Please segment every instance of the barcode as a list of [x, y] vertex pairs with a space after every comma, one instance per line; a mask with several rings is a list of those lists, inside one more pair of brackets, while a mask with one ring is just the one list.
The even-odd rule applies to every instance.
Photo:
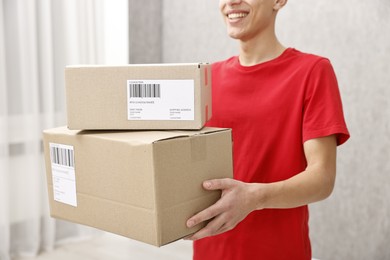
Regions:
[[64, 166], [73, 167], [74, 167], [74, 152], [72, 149], [68, 149], [59, 147], [51, 146], [50, 149], [52, 163]]
[[160, 88], [160, 84], [129, 84], [129, 97], [132, 98], [159, 98], [161, 97]]

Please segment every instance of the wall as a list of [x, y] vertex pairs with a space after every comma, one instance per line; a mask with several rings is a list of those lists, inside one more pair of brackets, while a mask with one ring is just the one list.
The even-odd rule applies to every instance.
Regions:
[[[389, 37], [385, 32], [390, 29], [390, 2], [386, 0], [360, 1], [333, 0], [302, 0], [290, 1], [280, 13], [277, 28], [278, 37], [287, 46], [291, 46], [303, 51], [319, 54], [330, 58], [337, 74], [344, 105], [345, 114], [352, 138], [338, 150], [338, 175], [334, 192], [328, 200], [311, 205], [311, 233], [314, 256], [321, 259], [390, 259], [390, 249], [387, 245], [390, 239], [390, 204], [387, 199], [390, 195], [390, 75], [387, 63], [390, 62]], [[162, 47], [159, 51], [163, 62], [176, 62], [213, 61], [226, 58], [237, 53], [237, 44], [225, 35], [225, 28], [218, 10], [218, 1], [202, 0], [192, 1], [171, 0], [163, 1], [160, 25], [148, 32], [160, 33]]]
[[162, 61], [162, 9], [163, 1], [147, 0], [140, 1], [136, 0], [129, 0], [129, 57], [130, 63], [158, 63]]

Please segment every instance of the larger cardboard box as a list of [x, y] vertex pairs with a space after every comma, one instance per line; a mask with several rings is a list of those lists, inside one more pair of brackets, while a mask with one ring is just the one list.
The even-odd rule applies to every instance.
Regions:
[[158, 246], [172, 242], [199, 230], [205, 223], [189, 229], [184, 225], [191, 216], [216, 202], [220, 196], [220, 191], [207, 191], [202, 188], [202, 182], [207, 179], [220, 178], [232, 178], [232, 150], [231, 129], [206, 128], [199, 131], [77, 131], [61, 127], [44, 131], [44, 147], [50, 210], [50, 216], [86, 225]]
[[202, 128], [212, 115], [211, 98], [211, 72], [209, 64], [199, 63], [185, 63], [183, 64], [134, 64], [123, 66], [98, 66], [94, 65], [80, 66], [68, 66], [65, 70], [65, 76], [67, 111], [67, 124], [70, 129], [168, 129], [184, 129], [197, 130]]

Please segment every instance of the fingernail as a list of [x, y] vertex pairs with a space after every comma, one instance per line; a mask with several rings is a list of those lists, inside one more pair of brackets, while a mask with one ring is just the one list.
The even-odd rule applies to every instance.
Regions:
[[211, 187], [211, 183], [207, 181], [205, 182], [204, 183], [204, 187], [206, 188], [210, 188]]
[[187, 227], [191, 228], [194, 224], [194, 222], [195, 221], [191, 220], [187, 222]]

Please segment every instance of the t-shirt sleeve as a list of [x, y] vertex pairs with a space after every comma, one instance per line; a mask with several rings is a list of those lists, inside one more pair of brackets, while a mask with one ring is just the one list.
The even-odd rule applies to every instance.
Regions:
[[340, 94], [336, 77], [331, 63], [326, 59], [320, 59], [314, 66], [307, 80], [307, 87], [305, 95], [303, 115], [303, 127], [302, 131], [303, 135], [303, 142], [307, 141], [307, 140], [331, 135], [335, 134], [337, 138], [337, 144], [340, 145], [347, 141], [350, 135], [345, 122]]

